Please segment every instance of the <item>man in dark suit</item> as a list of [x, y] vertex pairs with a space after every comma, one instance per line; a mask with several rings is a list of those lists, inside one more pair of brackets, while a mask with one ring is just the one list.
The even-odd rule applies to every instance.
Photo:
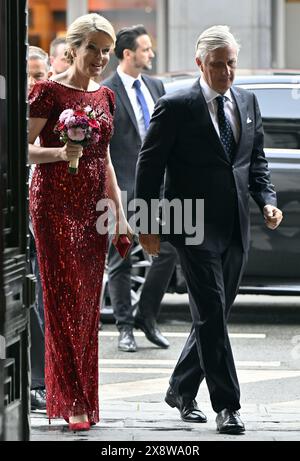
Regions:
[[[142, 70], [151, 70], [154, 55], [150, 38], [144, 27], [139, 25], [122, 29], [118, 32], [115, 49], [115, 53], [120, 62], [119, 66], [113, 76], [102, 83], [114, 91], [116, 98], [116, 109], [114, 119], [114, 132], [110, 145], [111, 156], [120, 189], [126, 192], [124, 207], [133, 199], [134, 193], [135, 171], [138, 154], [149, 124], [150, 119], [155, 103], [165, 92], [162, 82], [146, 75], [141, 75]], [[165, 348], [169, 346], [168, 340], [162, 335], [157, 326], [156, 320], [159, 314], [160, 304], [173, 272], [176, 260], [176, 253], [170, 244], [166, 242], [162, 247], [160, 255], [153, 262], [143, 287], [136, 316], [133, 316], [133, 307], [131, 303], [131, 258], [121, 259], [114, 246], [110, 244], [108, 259], [109, 291], [117, 326], [120, 332], [118, 343], [118, 348], [123, 351], [134, 352], [137, 348], [133, 332], [134, 327], [142, 329], [148, 340], [160, 347]]]
[[[182, 419], [192, 422], [206, 422], [206, 417], [199, 409], [195, 400], [201, 382], [205, 377], [213, 409], [217, 414], [217, 428], [219, 432], [237, 434], [244, 432], [245, 428], [238, 412], [240, 405], [240, 390], [227, 329], [227, 319], [238, 289], [245, 263], [249, 244], [249, 194], [253, 197], [259, 207], [268, 228], [275, 229], [282, 219], [282, 213], [276, 206], [276, 198], [263, 149], [263, 127], [256, 97], [246, 90], [232, 87], [237, 61], [239, 46], [227, 26], [213, 26], [202, 33], [197, 41], [196, 61], [202, 75], [191, 88], [161, 98], [157, 104], [137, 163], [136, 197], [146, 200], [147, 204], [158, 197], [161, 180], [166, 171], [165, 198], [171, 200], [178, 198], [184, 208], [184, 199], [193, 199], [195, 205], [190, 217], [195, 223], [197, 200], [204, 199], [204, 236], [202, 243], [187, 244], [187, 234], [183, 231], [179, 236], [174, 230], [182, 216], [169, 216], [171, 233], [168, 238], [176, 247], [188, 286], [190, 305], [193, 321], [191, 332], [172, 375], [165, 399], [168, 404], [179, 409]], [[160, 236], [144, 232], [140, 237], [140, 241], [145, 250], [154, 255], [159, 253]]]

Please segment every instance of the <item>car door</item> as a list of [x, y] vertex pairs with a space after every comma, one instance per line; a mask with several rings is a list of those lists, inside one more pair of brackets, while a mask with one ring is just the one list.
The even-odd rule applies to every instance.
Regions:
[[275, 231], [269, 230], [264, 224], [262, 216], [260, 211], [254, 202], [251, 203], [251, 239], [249, 257], [243, 284], [251, 282], [251, 285], [264, 284], [264, 285], [293, 284], [299, 284], [300, 278], [300, 266], [299, 262], [300, 254], [300, 150], [295, 150], [267, 149], [266, 154], [271, 172], [272, 181], [276, 188], [278, 199], [278, 206], [283, 212], [284, 218], [279, 228]]
[[271, 179], [278, 194], [278, 207], [284, 212], [284, 219], [276, 231], [268, 230], [264, 224], [260, 211], [254, 202], [251, 203], [251, 239], [248, 263], [242, 285], [247, 286], [289, 286], [293, 289], [300, 285], [300, 266], [299, 262], [300, 252], [300, 100], [295, 91], [299, 88], [293, 84], [276, 85], [272, 83], [268, 85], [260, 85], [256, 88], [248, 88], [255, 92], [261, 109], [265, 134], [265, 151], [271, 173]]

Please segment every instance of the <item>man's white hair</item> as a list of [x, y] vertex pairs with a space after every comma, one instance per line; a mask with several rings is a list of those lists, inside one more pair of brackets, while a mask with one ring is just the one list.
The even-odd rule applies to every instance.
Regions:
[[229, 27], [224, 25], [215, 25], [205, 30], [198, 38], [196, 45], [196, 57], [204, 61], [208, 53], [215, 50], [219, 48], [230, 47], [236, 48], [238, 54], [240, 46], [233, 35], [230, 31]]
[[50, 65], [48, 53], [45, 52], [42, 48], [35, 46], [29, 46], [28, 49], [28, 60], [40, 60], [44, 62], [47, 70], [48, 71], [50, 67]]

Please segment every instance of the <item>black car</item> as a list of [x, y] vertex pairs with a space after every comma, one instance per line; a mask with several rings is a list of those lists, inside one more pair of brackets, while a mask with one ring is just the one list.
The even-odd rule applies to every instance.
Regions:
[[[300, 116], [300, 72], [299, 75], [262, 75], [238, 76], [235, 80], [235, 85], [248, 89], [256, 94], [261, 110], [265, 135], [265, 151], [271, 172], [272, 181], [275, 185], [278, 196], [278, 205], [284, 214], [284, 219], [276, 231], [272, 231], [266, 228], [260, 210], [251, 198], [251, 240], [248, 264], [240, 288], [240, 293], [273, 294], [300, 294]], [[151, 263], [151, 258], [144, 254], [140, 246], [136, 244], [133, 254], [132, 289], [132, 299], [133, 305], [137, 305], [142, 287], [148, 268]], [[175, 78], [168, 78], [165, 82], [166, 93], [170, 93], [191, 87], [195, 80], [195, 76], [187, 76], [181, 75]], [[178, 265], [170, 283], [169, 291], [180, 293], [185, 292], [185, 283]], [[111, 312], [107, 283], [105, 283], [101, 308], [103, 314]]]

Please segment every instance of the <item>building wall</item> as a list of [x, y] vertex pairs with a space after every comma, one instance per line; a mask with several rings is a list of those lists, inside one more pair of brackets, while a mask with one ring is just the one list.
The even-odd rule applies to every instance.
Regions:
[[[50, 42], [57, 36], [64, 35], [69, 24], [80, 15], [90, 12], [97, 12], [104, 15], [111, 22], [117, 31], [122, 27], [143, 23], [152, 38], [154, 48], [157, 48], [157, 33], [156, 29], [157, 17], [157, 2], [162, 0], [60, 0], [28, 0], [29, 14], [29, 44], [39, 46], [49, 53]], [[104, 79], [117, 65], [117, 60], [112, 56], [111, 62], [103, 75]], [[156, 73], [156, 58], [153, 64], [153, 72]]]
[[138, 0], [28, 0], [28, 5], [30, 9], [29, 22], [29, 43], [43, 48], [48, 51], [50, 41], [57, 36], [63, 34], [66, 28], [68, 19], [79, 12], [78, 8], [86, 4], [86, 10], [102, 12], [113, 23], [117, 30], [124, 26], [143, 22], [152, 37], [154, 46], [157, 50], [157, 59], [154, 63], [153, 72], [174, 71], [188, 69], [195, 69], [194, 54], [194, 49], [197, 38], [204, 29], [214, 24], [228, 24], [242, 45], [239, 60], [239, 67], [246, 68], [256, 68], [281, 67], [300, 68], [299, 39], [300, 9], [300, 0]]
[[299, 51], [300, 41], [300, 1], [298, 0], [291, 2], [292, 1], [287, 2], [286, 9], [286, 45], [285, 49], [286, 53], [286, 66], [289, 68], [295, 68], [300, 69], [300, 55]]
[[28, 0], [29, 16], [29, 27], [28, 34], [29, 44], [38, 46], [42, 48], [47, 52], [49, 52], [49, 47], [50, 43], [56, 36], [64, 34], [66, 27], [66, 12], [67, 0]]
[[169, 61], [168, 66], [170, 71], [195, 68], [194, 57], [194, 51], [197, 38], [204, 29], [216, 24], [225, 24], [230, 26], [232, 31], [241, 44], [241, 50], [239, 58], [239, 67], [248, 68], [266, 68], [271, 66], [271, 0], [220, 0], [216, 1], [206, 0], [170, 0], [169, 5]]

